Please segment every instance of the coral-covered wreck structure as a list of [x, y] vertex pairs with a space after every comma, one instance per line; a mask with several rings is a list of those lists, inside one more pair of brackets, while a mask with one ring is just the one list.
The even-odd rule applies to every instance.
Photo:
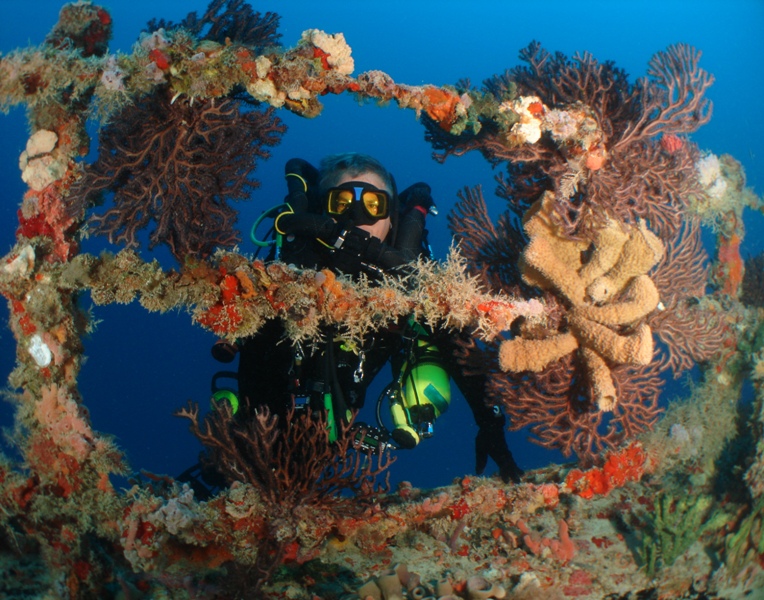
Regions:
[[[215, 0], [204, 15], [192, 14], [180, 24], [154, 23], [128, 54], [108, 54], [111, 20], [108, 10], [83, 1], [63, 6], [57, 25], [40, 45], [0, 56], [0, 108], [26, 105], [32, 134], [19, 164], [29, 189], [21, 202], [16, 243], [0, 267], [0, 292], [8, 302], [10, 327], [17, 341], [17, 364], [9, 380], [16, 421], [12, 437], [20, 458], [0, 461], [0, 552], [15, 565], [0, 574], [4, 593], [77, 598], [219, 597], [286, 598], [629, 598], [746, 597], [764, 587], [764, 314], [745, 278], [761, 281], [761, 260], [745, 267], [740, 255], [743, 207], [763, 206], [746, 187], [739, 163], [698, 149], [689, 136], [712, 116], [705, 92], [712, 82], [694, 48], [677, 44], [655, 55], [644, 78], [632, 83], [616, 66], [583, 53], [570, 58], [531, 44], [520, 53], [524, 64], [475, 88], [465, 81], [449, 87], [404, 85], [376, 70], [353, 76], [353, 57], [343, 36], [309, 29], [291, 49], [278, 48], [277, 15], [256, 13], [240, 0]], [[246, 431], [233, 430], [225, 410], [202, 422], [194, 405], [182, 410], [198, 437], [224, 461], [230, 485], [208, 499], [165, 476], [150, 476], [125, 493], [116, 491], [110, 477], [126, 472], [125, 458], [106, 433], [93, 431], [77, 383], [89, 319], [77, 301], [86, 294], [97, 304], [138, 302], [149, 311], [187, 310], [196, 324], [229, 339], [254, 333], [269, 319], [282, 319], [293, 342], [314, 338], [328, 322], [353, 339], [409, 313], [431, 325], [470, 333], [461, 355], [463, 369], [487, 371], [490, 397], [504, 406], [514, 429], [529, 427], [535, 442], [577, 457], [578, 464], [529, 472], [520, 485], [464, 476], [451, 486], [427, 493], [404, 484], [389, 492], [375, 482], [388, 465], [384, 456], [370, 462], [346, 437], [330, 446], [323, 423], [303, 417], [281, 435], [266, 414]], [[253, 260], [232, 250], [237, 240], [235, 202], [257, 185], [252, 172], [284, 132], [277, 110], [316, 117], [324, 94], [353, 94], [415, 111], [440, 161], [474, 150], [505, 169], [497, 184], [508, 210], [495, 222], [489, 217], [481, 188], [466, 188], [449, 221], [459, 247], [443, 264], [421, 262], [405, 282], [391, 277], [375, 285]], [[698, 364], [702, 374], [690, 397], [661, 411], [659, 396], [666, 374], [676, 376]], [[180, 264], [172, 271], [142, 259], [134, 250], [146, 228], [149, 246], [166, 245]], [[92, 256], [78, 250], [86, 227], [125, 247], [120, 253]], [[87, 165], [87, 120], [103, 119], [97, 158]], [[709, 257], [699, 238], [702, 226], [712, 226], [718, 245]], [[756, 391], [753, 405], [739, 402], [745, 381]]]

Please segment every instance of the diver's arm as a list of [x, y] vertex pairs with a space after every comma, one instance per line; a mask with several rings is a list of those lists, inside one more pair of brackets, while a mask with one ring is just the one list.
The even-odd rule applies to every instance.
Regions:
[[277, 232], [282, 235], [287, 235], [291, 234], [301, 236], [316, 238], [320, 239], [327, 243], [333, 238], [336, 238], [342, 228], [331, 218], [326, 216], [289, 210], [280, 214], [276, 217], [274, 225]]
[[430, 186], [422, 181], [410, 186], [400, 193], [400, 198], [402, 214], [398, 227], [398, 232], [396, 237], [395, 246], [406, 258], [409, 263], [423, 254], [423, 239], [425, 231], [425, 219], [429, 211], [436, 214]]
[[368, 265], [374, 266], [386, 271], [402, 266], [409, 262], [412, 258], [401, 251], [381, 241], [366, 231], [358, 227], [350, 227], [339, 232], [335, 239], [328, 243], [338, 250], [337, 255], [343, 255], [347, 258], [359, 261]]
[[407, 253], [392, 247], [372, 236], [366, 231], [357, 227], [350, 227], [337, 223], [331, 217], [307, 213], [295, 213], [287, 210], [276, 217], [275, 226], [278, 233], [284, 235], [290, 234], [318, 239], [327, 246], [346, 255], [348, 259], [361, 261], [385, 270], [393, 269], [407, 263], [414, 258], [413, 253]]
[[406, 212], [400, 219], [398, 234], [396, 240], [395, 247], [408, 262], [415, 260], [421, 252], [422, 248], [422, 239], [425, 227], [425, 216], [423, 212], [414, 207]]

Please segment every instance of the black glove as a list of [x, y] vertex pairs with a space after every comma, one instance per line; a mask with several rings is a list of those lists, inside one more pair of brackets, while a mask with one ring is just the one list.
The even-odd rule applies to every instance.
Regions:
[[486, 468], [488, 456], [499, 466], [499, 473], [503, 481], [507, 484], [510, 480], [515, 483], [519, 483], [524, 472], [516, 463], [507, 445], [504, 432], [505, 417], [496, 406], [497, 416], [489, 422], [481, 423], [475, 442], [476, 456], [476, 472], [479, 476]]
[[340, 271], [353, 276], [365, 271], [373, 270], [378, 267], [382, 267], [381, 258], [387, 247], [378, 239], [372, 236], [366, 231], [356, 227], [345, 228], [339, 225], [331, 239], [324, 239], [327, 243], [335, 248], [333, 259], [333, 267]]
[[316, 204], [317, 200], [316, 195], [316, 191], [318, 187], [318, 170], [305, 160], [297, 158], [293, 158], [288, 161], [285, 166], [285, 174], [288, 191], [285, 202], [289, 204], [292, 209], [295, 213], [305, 212], [310, 210], [315, 212], [317, 208]]
[[401, 211], [407, 211], [415, 207], [420, 207], [424, 213], [430, 212], [433, 214], [438, 214], [431, 194], [431, 189], [429, 185], [423, 182], [418, 182], [408, 187], [399, 194], [399, 200], [401, 204]]
[[326, 241], [333, 246], [339, 251], [349, 254], [363, 261], [376, 262], [381, 251], [382, 243], [368, 232], [357, 227], [344, 227], [340, 225], [336, 231], [334, 239]]

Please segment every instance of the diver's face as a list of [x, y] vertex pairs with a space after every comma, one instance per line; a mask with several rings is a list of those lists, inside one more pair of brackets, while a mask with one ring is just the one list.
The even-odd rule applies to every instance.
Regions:
[[[385, 190], [392, 198], [392, 191], [387, 186], [384, 180], [378, 174], [371, 172], [367, 172], [354, 175], [344, 174], [336, 184], [337, 186], [352, 181], [357, 181], [371, 184], [380, 190]], [[372, 236], [382, 240], [386, 238], [390, 231], [391, 227], [391, 220], [388, 216], [387, 218], [378, 220], [372, 224], [366, 224], [360, 225], [357, 227], [367, 232]]]

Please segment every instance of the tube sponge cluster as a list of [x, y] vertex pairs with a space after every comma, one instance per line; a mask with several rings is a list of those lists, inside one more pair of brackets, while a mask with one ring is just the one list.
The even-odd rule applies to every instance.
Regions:
[[[523, 254], [523, 276], [526, 282], [562, 295], [571, 306], [558, 332], [546, 332], [542, 339], [522, 336], [502, 342], [499, 352], [499, 363], [504, 372], [542, 371], [551, 363], [578, 349], [597, 405], [601, 411], [611, 411], [617, 402], [617, 393], [610, 375], [609, 365], [618, 364], [648, 365], [653, 359], [653, 339], [650, 327], [642, 320], [660, 304], [658, 290], [647, 274], [662, 258], [664, 251], [663, 243], [643, 222], [634, 227], [612, 221], [593, 231], [590, 239], [570, 238], [560, 233], [559, 229], [549, 218], [551, 195], [546, 195], [526, 214], [525, 229], [530, 239]], [[594, 248], [585, 263], [581, 258], [590, 247]]]

